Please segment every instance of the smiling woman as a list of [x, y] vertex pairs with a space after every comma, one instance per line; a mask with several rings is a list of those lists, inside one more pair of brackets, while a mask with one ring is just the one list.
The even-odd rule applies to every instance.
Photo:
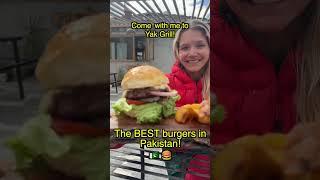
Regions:
[[189, 75], [194, 79], [200, 79], [202, 74], [200, 73], [203, 67], [208, 63], [209, 57], [209, 47], [208, 43], [206, 39], [202, 34], [201, 31], [191, 29], [191, 30], [185, 32], [181, 35], [181, 39], [179, 45], [179, 52], [178, 56], [181, 64], [183, 65]]
[[172, 69], [172, 72], [168, 75], [170, 83], [169, 84], [170, 87], [177, 90], [182, 98], [177, 102], [177, 106], [181, 106], [186, 104], [199, 103], [204, 100], [209, 98], [209, 88], [210, 80], [209, 76], [210, 68], [209, 58], [210, 50], [209, 46], [210, 42], [210, 31], [208, 25], [200, 21], [195, 20], [190, 22], [189, 23], [189, 29], [181, 29], [177, 31], [176, 36], [173, 43], [173, 49], [176, 60], [176, 62]]

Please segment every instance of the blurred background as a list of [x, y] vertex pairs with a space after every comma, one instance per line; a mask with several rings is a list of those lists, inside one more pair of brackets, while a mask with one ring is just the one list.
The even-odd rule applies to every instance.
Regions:
[[78, 19], [84, 16], [94, 14], [98, 12], [105, 12], [106, 8], [106, 4], [104, 0], [36, 0], [24, 1], [15, 0], [11, 1], [0, 1], [0, 20], [1, 24], [0, 33], [0, 144], [0, 159], [3, 161], [12, 159], [12, 155], [3, 146], [3, 142], [9, 137], [13, 135], [22, 125], [27, 120], [38, 112], [38, 107], [43, 91], [34, 76], [34, 72], [37, 62], [43, 51], [49, 39], [65, 24]]

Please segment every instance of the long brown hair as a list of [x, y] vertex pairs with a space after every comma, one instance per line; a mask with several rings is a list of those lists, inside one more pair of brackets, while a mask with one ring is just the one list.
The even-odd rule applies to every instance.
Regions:
[[297, 66], [298, 78], [297, 91], [296, 98], [298, 118], [299, 122], [307, 122], [320, 121], [320, 49], [320, 5], [319, 1], [316, 0], [311, 3], [312, 13], [310, 17], [310, 22], [304, 35], [300, 43], [300, 48], [302, 51], [302, 59], [298, 61]]

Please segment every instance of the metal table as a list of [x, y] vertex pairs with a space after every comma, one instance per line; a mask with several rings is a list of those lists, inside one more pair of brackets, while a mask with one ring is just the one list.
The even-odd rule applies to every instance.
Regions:
[[[149, 159], [149, 153], [156, 152], [160, 152], [154, 149], [148, 149], [140, 148], [139, 145], [133, 146], [135, 144], [127, 144], [122, 147], [117, 149], [110, 149], [110, 167], [111, 165], [110, 179], [121, 179], [140, 180], [149, 179], [158, 180], [162, 179], [179, 180], [183, 180], [186, 174], [192, 174], [201, 177], [205, 180], [209, 180], [210, 176], [207, 174], [202, 174], [193, 170], [188, 168], [190, 160], [197, 161], [208, 165], [204, 166], [197, 166], [196, 169], [201, 169], [206, 171], [210, 171], [210, 161], [199, 159], [193, 158], [193, 155], [198, 154], [214, 155], [215, 151], [204, 145], [195, 145], [194, 148], [185, 151], [181, 154], [174, 152], [170, 161], [171, 166], [163, 160], [159, 159]], [[179, 158], [178, 156], [183, 156]]]

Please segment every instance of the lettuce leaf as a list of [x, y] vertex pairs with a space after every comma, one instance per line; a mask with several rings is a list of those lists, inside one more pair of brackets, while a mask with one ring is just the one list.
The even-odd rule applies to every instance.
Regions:
[[153, 124], [159, 123], [162, 118], [162, 105], [158, 103], [154, 102], [155, 103], [148, 103], [141, 105], [132, 105], [133, 107], [130, 113], [135, 115], [135, 116], [137, 119], [137, 123], [142, 124], [150, 123]]
[[[85, 176], [87, 180], [105, 180], [109, 174], [107, 171], [108, 167], [109, 155], [107, 148], [107, 142], [106, 138], [89, 138], [77, 136], [70, 136], [65, 138], [68, 139], [70, 143], [70, 151], [57, 158], [48, 158], [49, 164], [55, 167], [62, 172]], [[60, 166], [63, 169], [59, 169]]]
[[121, 114], [122, 113], [126, 113], [132, 110], [132, 105], [129, 105], [126, 100], [125, 98], [121, 98], [113, 104], [112, 107], [117, 115]]
[[149, 123], [154, 124], [159, 123], [161, 119], [166, 118], [175, 114], [175, 102], [181, 98], [178, 94], [177, 96], [171, 97], [161, 102], [148, 103], [140, 105], [130, 105], [127, 103], [125, 98], [120, 98], [116, 103], [112, 105], [112, 107], [117, 115], [122, 114], [124, 114], [130, 117], [135, 118], [137, 119], [137, 123], [141, 124], [145, 124]]
[[32, 159], [40, 155], [44, 154], [49, 157], [53, 158], [58, 157], [65, 153], [70, 149], [68, 140], [60, 138], [50, 127], [50, 117], [46, 115], [41, 115], [34, 118], [27, 122], [22, 128], [17, 136], [7, 141], [8, 147], [12, 149], [15, 153], [17, 160], [17, 168], [26, 168], [30, 167], [32, 163]]
[[108, 158], [107, 160], [108, 153], [106, 149], [107, 145], [107, 141], [105, 137], [97, 138], [90, 138], [75, 136], [66, 136], [62, 137], [58, 135], [50, 128], [51, 122], [50, 116], [46, 115], [41, 115], [32, 119], [25, 124], [20, 131], [17, 136], [10, 139], [6, 142], [7, 147], [14, 152], [16, 159], [16, 165], [18, 170], [30, 168], [40, 159], [47, 160], [46, 164], [54, 165], [53, 167], [62, 172], [73, 175], [73, 174], [85, 177], [89, 180], [103, 180], [107, 178], [107, 166]]
[[171, 116], [175, 114], [176, 110], [175, 112], [176, 100], [177, 102], [180, 98], [180, 96], [178, 95], [174, 96], [169, 98], [169, 99], [162, 102], [163, 108], [163, 116], [166, 117], [166, 118]]

